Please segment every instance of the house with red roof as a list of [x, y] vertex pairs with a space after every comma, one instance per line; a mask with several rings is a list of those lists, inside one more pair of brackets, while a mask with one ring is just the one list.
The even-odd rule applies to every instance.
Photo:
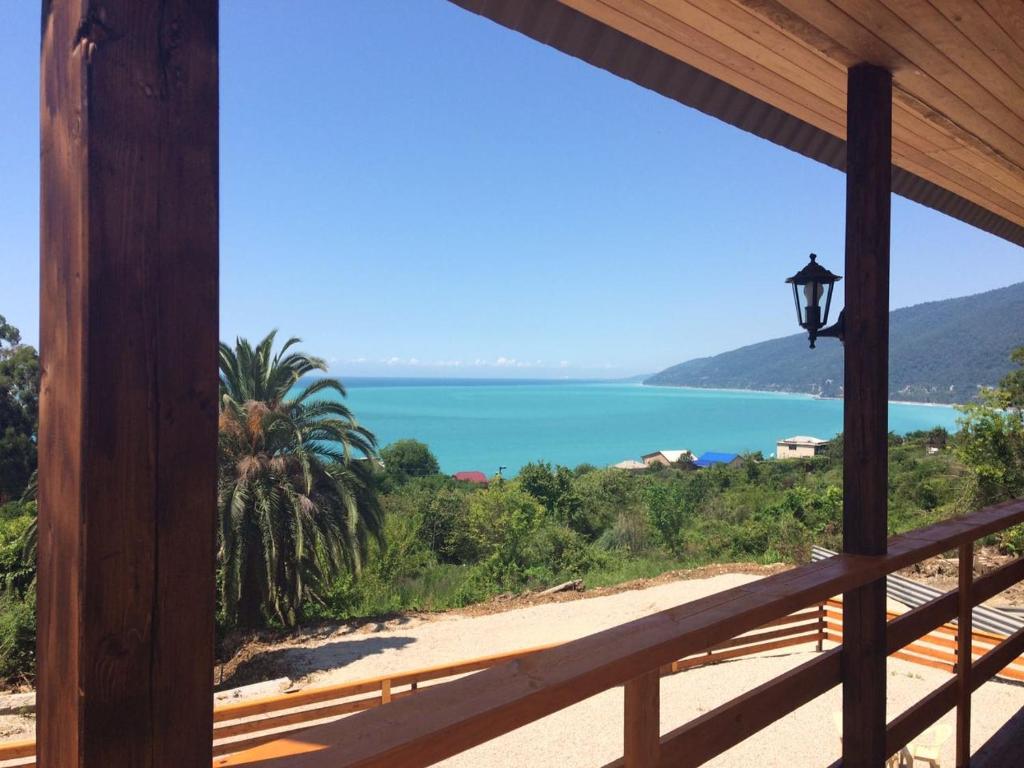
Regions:
[[454, 479], [479, 485], [487, 486], [489, 481], [487, 477], [483, 472], [477, 471], [460, 471], [453, 474]]

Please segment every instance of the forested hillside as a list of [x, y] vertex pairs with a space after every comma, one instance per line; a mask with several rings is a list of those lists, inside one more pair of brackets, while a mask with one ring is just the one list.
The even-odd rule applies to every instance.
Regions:
[[[943, 403], [972, 401], [980, 386], [993, 386], [1010, 370], [1009, 351], [1024, 343], [1024, 282], [1012, 286], [970, 296], [922, 304], [893, 311], [890, 316], [890, 395], [892, 399]], [[822, 339], [815, 350], [809, 349], [806, 335], [801, 333], [678, 364], [647, 379], [645, 384], [799, 392], [833, 396], [842, 395], [842, 346], [833, 340]]]

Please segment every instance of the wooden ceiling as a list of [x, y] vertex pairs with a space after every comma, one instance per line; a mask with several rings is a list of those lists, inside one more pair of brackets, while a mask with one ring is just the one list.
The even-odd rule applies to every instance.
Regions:
[[[455, 2], [587, 60], [584, 43], [572, 41], [573, 18], [583, 17], [696, 70], [833, 138], [845, 141], [846, 68], [864, 61], [888, 67], [894, 75], [893, 165], [936, 187], [927, 194], [906, 194], [1024, 245], [1024, 0], [670, 0], [557, 0], [575, 13], [570, 17], [552, 11], [552, 0], [519, 0], [514, 11], [502, 0], [455, 0]], [[636, 81], [635, 65], [619, 56], [598, 65]], [[991, 216], [963, 215], [967, 201], [1002, 221], [994, 227]], [[760, 135], [779, 131], [742, 125]], [[803, 146], [791, 147], [812, 156]]]

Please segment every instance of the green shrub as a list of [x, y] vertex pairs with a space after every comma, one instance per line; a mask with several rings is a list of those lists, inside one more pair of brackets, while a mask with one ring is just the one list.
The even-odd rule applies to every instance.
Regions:
[[10, 592], [0, 594], [0, 679], [30, 681], [34, 676], [35, 666], [36, 618], [34, 591], [30, 591], [23, 600]]

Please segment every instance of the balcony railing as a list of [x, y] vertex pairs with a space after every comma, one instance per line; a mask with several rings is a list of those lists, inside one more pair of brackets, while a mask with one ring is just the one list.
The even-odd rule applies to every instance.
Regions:
[[[834, 648], [665, 734], [659, 734], [659, 671], [667, 665], [707, 649], [943, 552], [959, 549], [961, 558], [960, 588], [896, 618], [888, 624], [887, 653], [894, 654], [952, 619], [959, 618], [958, 633], [969, 637], [971, 608], [1024, 579], [1024, 560], [1016, 559], [978, 580], [972, 578], [973, 542], [1024, 521], [1024, 500], [1017, 500], [891, 538], [886, 556], [842, 555], [740, 586], [473, 674], [382, 707], [321, 726], [215, 761], [218, 766], [333, 768], [340, 766], [426, 766], [454, 755], [617, 686], [625, 686], [624, 755], [619, 764], [627, 766], [698, 766], [842, 682], [842, 646]], [[959, 709], [957, 742], [969, 744], [969, 695], [1024, 652], [1024, 629], [999, 642], [972, 663], [970, 642], [958, 642], [957, 675], [887, 724], [887, 752], [892, 755], [955, 706]]]
[[[973, 541], [1024, 519], [1024, 500], [1000, 506], [891, 539], [889, 555], [877, 558], [843, 556], [775, 576], [566, 644], [543, 646], [218, 706], [213, 717], [215, 766], [253, 765], [424, 765], [468, 748], [618, 684], [625, 685], [625, 756], [610, 765], [700, 765], [841, 682], [841, 647], [834, 648], [665, 735], [658, 734], [659, 678], [701, 666], [798, 645], [814, 644], [822, 652], [822, 640], [843, 641], [843, 602], [818, 596], [833, 595], [952, 547], [959, 547], [963, 563], [970, 564]], [[887, 654], [958, 675], [888, 725], [888, 750], [894, 753], [956, 705], [962, 710], [969, 693], [996, 674], [1012, 680], [1024, 680], [1023, 639], [1019, 632], [1008, 639], [948, 622], [1024, 578], [1024, 560], [1016, 560], [976, 581], [964, 570], [965, 591], [955, 590], [904, 614], [888, 613]], [[34, 767], [34, 741], [0, 744], [0, 765]], [[363, 716], [312, 730], [311, 726], [386, 705], [387, 713], [378, 715], [390, 737], [382, 741], [380, 723]], [[576, 662], [569, 675], [557, 674], [572, 652], [597, 654], [604, 664]], [[630, 677], [629, 671], [670, 651], [672, 660]], [[345, 745], [346, 757], [335, 756], [332, 745]], [[491, 712], [504, 719], [479, 725]], [[490, 675], [504, 680], [501, 687], [485, 682]], [[360, 744], [370, 734], [377, 734], [368, 749]], [[962, 717], [960, 739], [966, 739], [966, 717]], [[424, 727], [421, 723], [427, 711], [434, 719]], [[764, 616], [770, 616], [750, 629], [745, 627]], [[419, 701], [402, 706], [415, 693]], [[574, 679], [587, 688], [574, 689]]]

